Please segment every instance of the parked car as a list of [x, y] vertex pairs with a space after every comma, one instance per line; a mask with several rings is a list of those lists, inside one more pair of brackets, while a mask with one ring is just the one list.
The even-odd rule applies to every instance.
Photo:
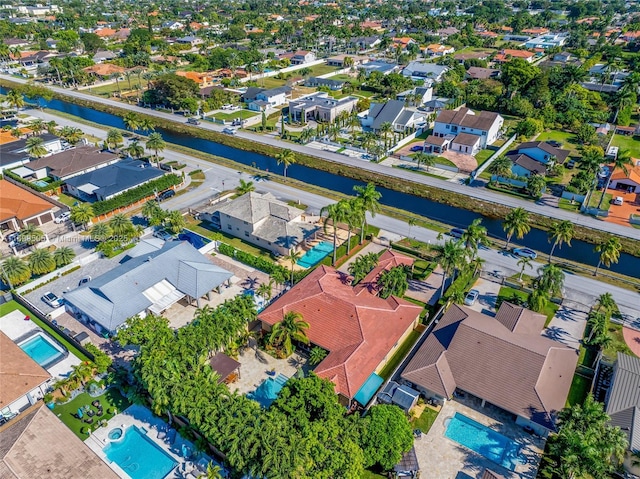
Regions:
[[158, 195], [158, 201], [162, 201], [170, 198], [174, 196], [175, 196], [176, 192], [174, 190], [170, 189], [165, 191], [164, 191], [159, 194]]
[[545, 142], [552, 146], [556, 148], [558, 148], [562, 147], [562, 143], [559, 142], [554, 140], [548, 140]]
[[60, 299], [54, 293], [50, 292], [46, 292], [42, 297], [42, 299], [45, 303], [54, 308], [60, 307], [62, 303]]
[[167, 241], [171, 239], [173, 235], [167, 231], [163, 229], [157, 229], [153, 234], [154, 237]]
[[612, 203], [619, 206], [624, 204], [624, 200], [623, 197], [619, 196], [616, 196]]
[[450, 236], [457, 239], [461, 239], [465, 232], [463, 229], [457, 228], [455, 228], [451, 230], [449, 234]]
[[475, 303], [479, 296], [479, 291], [475, 289], [471, 289], [467, 294], [464, 300], [464, 304], [468, 306], [472, 306]]
[[423, 145], [416, 145], [410, 148], [411, 153], [412, 152], [414, 152], [423, 151], [424, 149]]
[[19, 236], [19, 232], [11, 232], [4, 237], [5, 241], [11, 244], [17, 240]]
[[79, 280], [78, 287], [82, 286], [85, 284], [86, 284], [91, 281], [92, 277], [90, 276], [85, 276]]
[[63, 223], [69, 220], [71, 216], [71, 214], [69, 211], [65, 211], [54, 219], [54, 223], [59, 224]]
[[236, 130], [233, 128], [231, 128], [227, 127], [222, 130], [223, 133], [231, 135], [235, 135], [236, 134]]
[[513, 250], [513, 252], [516, 256], [522, 257], [526, 257], [535, 260], [537, 257], [537, 253], [534, 251], [528, 248], [517, 248]]
[[221, 107], [222, 110], [228, 110], [233, 109], [233, 105], [231, 104], [226, 104]]
[[187, 121], [188, 124], [195, 125], [200, 125], [200, 121], [198, 119], [194, 118], [189, 118]]

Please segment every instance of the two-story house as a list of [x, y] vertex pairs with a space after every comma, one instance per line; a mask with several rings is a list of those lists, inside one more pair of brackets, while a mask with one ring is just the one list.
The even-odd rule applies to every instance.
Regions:
[[292, 65], [299, 65], [306, 64], [312, 62], [316, 60], [316, 56], [314, 52], [299, 50], [294, 53], [290, 60]]
[[291, 93], [291, 87], [285, 86], [269, 89], [265, 89], [253, 87], [248, 88], [242, 96], [242, 100], [246, 103], [249, 110], [256, 111], [264, 111], [270, 108], [275, 108], [286, 103]]
[[470, 109], [464, 107], [457, 110], [445, 110], [441, 111], [435, 121], [433, 136], [451, 138], [451, 145], [449, 149], [472, 155], [485, 148], [497, 140], [504, 122], [503, 117], [494, 112], [482, 111], [476, 114]]
[[560, 164], [564, 163], [570, 152], [556, 147], [549, 143], [541, 141], [533, 141], [520, 144], [517, 148], [507, 153], [506, 157], [513, 161], [512, 172], [514, 175], [528, 177], [534, 174], [545, 175], [548, 168], [556, 164]]
[[333, 122], [343, 112], [351, 113], [356, 107], [359, 98], [349, 96], [339, 99], [334, 98], [325, 92], [318, 92], [290, 101], [289, 110], [292, 117], [295, 121], [299, 121], [304, 117], [305, 122], [311, 119], [319, 120], [325, 122]]

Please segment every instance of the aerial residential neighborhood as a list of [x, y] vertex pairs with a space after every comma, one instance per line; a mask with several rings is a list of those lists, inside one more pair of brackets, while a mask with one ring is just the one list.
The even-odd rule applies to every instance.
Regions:
[[640, 3], [634, 0], [402, 2], [339, 1], [229, 2], [32, 2], [9, 0], [0, 5], [0, 478], [209, 479], [227, 478], [630, 479], [640, 478], [640, 110]]

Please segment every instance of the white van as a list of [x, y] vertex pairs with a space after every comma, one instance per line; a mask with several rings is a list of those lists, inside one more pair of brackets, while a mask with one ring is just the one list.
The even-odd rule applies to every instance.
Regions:
[[624, 201], [623, 197], [618, 196], [613, 200], [613, 204], [616, 205], [623, 205]]

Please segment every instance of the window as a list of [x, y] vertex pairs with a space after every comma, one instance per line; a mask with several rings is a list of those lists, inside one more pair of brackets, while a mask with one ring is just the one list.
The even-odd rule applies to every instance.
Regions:
[[246, 237], [249, 237], [249, 233], [250, 232], [246, 231], [244, 233]]
[[450, 125], [446, 125], [446, 129], [450, 129]]
[[487, 134], [484, 130], [482, 133], [482, 136], [486, 136]]
[[232, 230], [232, 226], [229, 224], [228, 223], [227, 228], [230, 230]]
[[246, 221], [243, 222], [245, 223], [243, 224], [248, 225], [248, 222]]

